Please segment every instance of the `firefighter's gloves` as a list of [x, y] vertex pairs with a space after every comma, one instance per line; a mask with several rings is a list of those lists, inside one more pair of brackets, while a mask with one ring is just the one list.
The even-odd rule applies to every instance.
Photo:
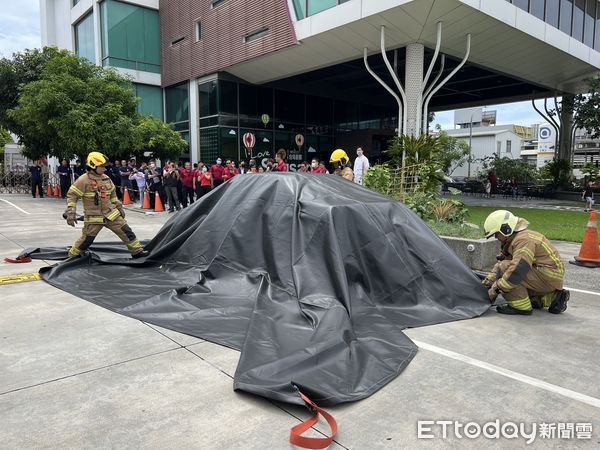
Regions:
[[500, 292], [500, 291], [497, 287], [496, 283], [494, 282], [490, 287], [488, 291], [488, 296], [491, 303], [494, 303], [498, 296]]
[[68, 225], [74, 227], [77, 222], [77, 220], [76, 211], [72, 209], [67, 209], [63, 215], [63, 216], [66, 220]]
[[485, 287], [489, 288], [493, 285], [496, 280], [496, 275], [494, 272], [490, 272], [487, 276], [482, 282], [482, 283]]

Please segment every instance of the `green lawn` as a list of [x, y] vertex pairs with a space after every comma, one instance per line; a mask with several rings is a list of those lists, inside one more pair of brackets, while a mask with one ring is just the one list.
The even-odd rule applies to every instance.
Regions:
[[[582, 211], [559, 211], [539, 209], [513, 208], [508, 208], [511, 212], [519, 217], [523, 217], [530, 222], [530, 229], [540, 232], [550, 239], [578, 242], [582, 241], [587, 223], [589, 218], [589, 214]], [[468, 208], [469, 214], [468, 221], [478, 225], [483, 229], [483, 223], [488, 215], [498, 208], [489, 207], [469, 206]]]

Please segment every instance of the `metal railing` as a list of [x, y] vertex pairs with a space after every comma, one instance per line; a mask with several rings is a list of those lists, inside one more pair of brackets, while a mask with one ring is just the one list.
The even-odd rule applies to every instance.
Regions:
[[412, 193], [418, 190], [419, 186], [419, 172], [423, 166], [422, 164], [416, 164], [403, 167], [390, 168], [389, 173], [391, 177], [391, 191], [390, 196], [404, 202], [405, 195]]
[[[30, 173], [26, 172], [0, 172], [0, 194], [31, 194], [31, 188], [32, 178]], [[51, 174], [47, 173], [42, 175], [42, 182], [43, 194], [46, 195], [48, 184], [49, 182], [53, 189], [59, 181], [57, 174]]]

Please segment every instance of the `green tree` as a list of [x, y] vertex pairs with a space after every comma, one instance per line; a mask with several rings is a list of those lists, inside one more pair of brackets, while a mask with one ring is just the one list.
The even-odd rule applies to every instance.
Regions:
[[[9, 111], [17, 106], [22, 90], [27, 84], [40, 79], [44, 68], [49, 61], [58, 56], [64, 56], [70, 53], [65, 50], [61, 50], [51, 47], [46, 47], [41, 49], [26, 50], [22, 52], [14, 54], [12, 59], [4, 58], [0, 59], [0, 125], [14, 134], [21, 140], [25, 133], [22, 125], [16, 120], [9, 115]], [[31, 144], [41, 148], [48, 149], [50, 144], [44, 141], [42, 136], [37, 136], [36, 138], [30, 137]], [[45, 152], [39, 152], [41, 156]]]
[[5, 149], [5, 145], [13, 141], [8, 131], [1, 126], [0, 127], [0, 154], [3, 154]]
[[[5, 115], [24, 146], [23, 154], [32, 160], [47, 155], [70, 159], [76, 156], [83, 158], [91, 149], [102, 152], [113, 158], [126, 158], [132, 155], [140, 156], [145, 152], [150, 152], [158, 157], [168, 156], [176, 158], [188, 145], [168, 126], [158, 120], [139, 115], [136, 110], [138, 101], [130, 81], [113, 70], [99, 67], [76, 55], [68, 52], [59, 52], [45, 49], [52, 55], [36, 66], [41, 70], [41, 74], [20, 87], [18, 99], [12, 108], [8, 108]], [[15, 56], [13, 75], [21, 64]], [[44, 59], [37, 54], [37, 59]]]
[[590, 162], [588, 162], [582, 166], [580, 170], [586, 177], [593, 180], [598, 179], [598, 178], [600, 174], [600, 168], [596, 163]]
[[546, 179], [550, 179], [555, 186], [566, 186], [570, 180], [570, 172], [571, 166], [569, 161], [564, 160], [554, 159], [548, 162], [541, 168], [540, 173], [542, 178]]
[[575, 96], [574, 102], [575, 120], [576, 127], [584, 128], [595, 138], [600, 137], [600, 76], [595, 76], [597, 77], [588, 80], [588, 92]]
[[458, 167], [461, 167], [468, 162], [470, 152], [468, 143], [461, 139], [448, 135], [446, 132], [439, 130], [439, 139], [443, 148], [441, 156], [442, 160], [442, 167], [445, 174], [448, 175], [452, 174]]
[[17, 106], [8, 112], [8, 117], [18, 123], [21, 129], [20, 142], [25, 145], [24, 154], [32, 159], [48, 154], [62, 158], [70, 159], [75, 155], [83, 155], [93, 149], [115, 156], [127, 156], [132, 148], [132, 130], [137, 118], [136, 108], [137, 102], [129, 81], [112, 70], [101, 68], [73, 54], [55, 56], [44, 65], [40, 79], [27, 84], [22, 88]]
[[182, 138], [180, 134], [173, 130], [172, 125], [167, 124], [153, 117], [142, 116], [136, 125], [134, 131], [134, 149], [133, 154], [141, 158], [146, 154], [150, 154], [155, 158], [165, 159], [170, 158], [175, 158], [188, 148], [188, 143]]
[[487, 176], [488, 171], [493, 169], [494, 170], [499, 181], [510, 181], [514, 178], [519, 183], [530, 183], [537, 182], [540, 178], [539, 173], [536, 168], [530, 165], [523, 160], [504, 157], [502, 158], [485, 158], [483, 166], [483, 175]]

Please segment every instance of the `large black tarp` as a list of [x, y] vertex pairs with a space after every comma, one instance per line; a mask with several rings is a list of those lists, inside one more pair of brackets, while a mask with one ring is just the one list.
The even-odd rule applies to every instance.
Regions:
[[[96, 246], [83, 258], [66, 260], [42, 272], [45, 280], [56, 287], [121, 314], [237, 349], [241, 351], [233, 388], [285, 402], [303, 404], [298, 389], [320, 404], [329, 405], [365, 398], [396, 377], [413, 358], [418, 347], [402, 333], [401, 329], [475, 317], [488, 310], [487, 294], [478, 279], [428, 227], [404, 205], [338, 177], [285, 173], [239, 176], [172, 217], [145, 247], [152, 252], [147, 261], [131, 260], [122, 244]], [[66, 249], [41, 249], [28, 251], [32, 257], [48, 259], [66, 257]]]

